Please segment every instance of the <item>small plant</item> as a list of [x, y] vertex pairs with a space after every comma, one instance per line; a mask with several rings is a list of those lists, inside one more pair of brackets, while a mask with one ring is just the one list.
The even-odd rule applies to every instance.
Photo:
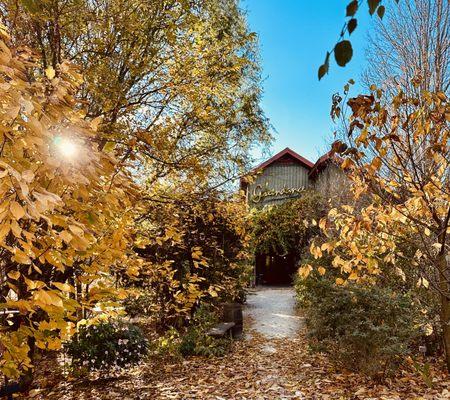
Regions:
[[202, 305], [195, 313], [190, 325], [184, 330], [178, 330], [174, 328], [167, 330], [165, 334], [151, 343], [151, 349], [154, 354], [160, 356], [178, 358], [192, 356], [204, 356], [208, 357], [223, 356], [228, 352], [231, 341], [230, 339], [219, 339], [209, 336], [208, 332], [218, 321], [215, 311], [210, 306]]
[[139, 327], [119, 320], [109, 320], [93, 325], [82, 325], [70, 342], [66, 343], [65, 348], [72, 361], [72, 366], [82, 368], [89, 370], [104, 370], [114, 368], [121, 368], [130, 366], [139, 362], [148, 353], [148, 346], [147, 341]]
[[201, 306], [195, 313], [191, 324], [184, 335], [182, 336], [180, 346], [180, 353], [184, 356], [197, 355], [211, 357], [225, 355], [229, 349], [231, 341], [225, 338], [221, 339], [214, 338], [208, 335], [208, 332], [212, 326], [216, 324], [218, 320], [214, 311], [209, 307], [205, 306]]
[[179, 331], [174, 328], [170, 328], [170, 329], [166, 331], [164, 335], [160, 336], [150, 344], [152, 354], [163, 357], [166, 359], [170, 358], [174, 358], [176, 359], [181, 358], [180, 350], [180, 346], [181, 340]]
[[428, 363], [420, 364], [419, 362], [415, 361], [414, 360], [413, 365], [414, 369], [420, 374], [422, 378], [425, 383], [429, 388], [433, 388], [434, 387], [433, 378], [431, 371], [430, 364]]

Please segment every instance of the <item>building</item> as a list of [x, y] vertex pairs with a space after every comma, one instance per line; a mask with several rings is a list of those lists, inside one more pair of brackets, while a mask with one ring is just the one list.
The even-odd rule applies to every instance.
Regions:
[[340, 171], [334, 157], [328, 152], [313, 163], [300, 155], [289, 148], [286, 148], [252, 170], [251, 179], [241, 179], [241, 187], [246, 193], [248, 204], [252, 207], [262, 207], [266, 205], [275, 204], [300, 196], [304, 190], [314, 187], [327, 189], [331, 186], [329, 183]]
[[[253, 208], [261, 208], [268, 205], [275, 205], [300, 196], [306, 189], [314, 188], [323, 194], [325, 198], [330, 198], [342, 192], [342, 185], [346, 184], [345, 177], [340, 168], [336, 158], [329, 151], [313, 163], [287, 147], [252, 170], [250, 178], [241, 180], [241, 189], [245, 191], [249, 206]], [[255, 279], [257, 284], [291, 284], [292, 276], [296, 271], [298, 262], [293, 254], [255, 254]]]

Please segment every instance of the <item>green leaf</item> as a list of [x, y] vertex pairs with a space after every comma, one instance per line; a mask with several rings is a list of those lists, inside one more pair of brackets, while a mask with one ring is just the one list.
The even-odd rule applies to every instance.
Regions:
[[25, 9], [29, 12], [33, 14], [38, 12], [39, 10], [39, 5], [37, 1], [35, 0], [21, 0], [21, 2]]
[[353, 0], [347, 5], [346, 10], [346, 16], [351, 16], [351, 17], [355, 15], [357, 11], [358, 7], [358, 2], [357, 0]]
[[335, 59], [337, 64], [342, 67], [346, 65], [351, 59], [353, 54], [353, 50], [350, 41], [346, 40], [344, 40], [338, 43], [337, 43], [334, 49]]
[[381, 1], [382, 0], [368, 0], [369, 11], [370, 15], [373, 15], [379, 5]]
[[354, 18], [353, 18], [349, 20], [347, 27], [349, 34], [350, 34], [356, 29], [357, 25], [357, 20]]
[[93, 214], [92, 213], [88, 213], [87, 215], [87, 219], [90, 224], [94, 224], [95, 223], [95, 219]]
[[382, 19], [385, 13], [385, 7], [382, 5], [380, 5], [377, 10], [377, 13], [380, 19]]

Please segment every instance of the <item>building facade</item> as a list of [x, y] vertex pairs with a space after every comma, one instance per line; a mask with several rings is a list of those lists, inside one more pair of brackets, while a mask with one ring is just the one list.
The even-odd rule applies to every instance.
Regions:
[[[266, 206], [279, 204], [301, 196], [304, 191], [311, 188], [318, 190], [326, 198], [333, 196], [332, 191], [341, 189], [335, 187], [335, 182], [346, 179], [335, 159], [330, 152], [319, 158], [314, 164], [289, 148], [288, 147], [254, 169], [251, 174], [251, 179], [241, 179], [241, 188], [245, 191], [248, 203], [251, 208], [262, 208]], [[296, 272], [298, 261], [293, 254], [255, 254], [255, 284], [283, 285], [292, 283], [292, 275]]]
[[250, 207], [255, 207], [260, 208], [266, 205], [281, 203], [287, 200], [299, 197], [306, 189], [315, 187], [324, 189], [329, 186], [327, 182], [333, 173], [332, 170], [339, 170], [330, 153], [328, 153], [318, 159], [316, 163], [313, 163], [292, 150], [287, 148], [256, 167], [252, 172], [252, 179], [241, 180], [241, 187], [246, 193], [248, 203]]

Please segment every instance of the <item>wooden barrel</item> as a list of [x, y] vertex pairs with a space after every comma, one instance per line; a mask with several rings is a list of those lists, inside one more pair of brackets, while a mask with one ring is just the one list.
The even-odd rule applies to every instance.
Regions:
[[233, 337], [238, 338], [242, 335], [243, 329], [243, 319], [242, 304], [238, 303], [225, 303], [223, 306], [223, 322], [234, 322], [235, 325], [232, 330]]

